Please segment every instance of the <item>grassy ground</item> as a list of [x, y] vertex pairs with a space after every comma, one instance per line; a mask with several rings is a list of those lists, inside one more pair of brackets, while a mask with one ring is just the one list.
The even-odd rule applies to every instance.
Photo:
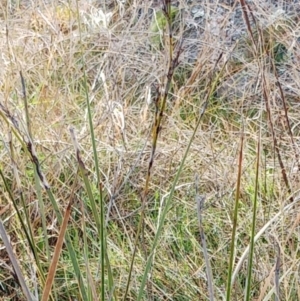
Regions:
[[[265, 2], [253, 4], [258, 12], [253, 23], [248, 10], [245, 16], [253, 24], [237, 43], [228, 46], [223, 30], [236, 7], [231, 7], [224, 13], [218, 35], [214, 35], [208, 25], [198, 30], [203, 32], [199, 38], [189, 32], [186, 24], [192, 24], [192, 5], [179, 0], [179, 15], [163, 28], [164, 36], [153, 30], [152, 7], [159, 9], [164, 2], [166, 15], [171, 14], [166, 1], [155, 3], [151, 1], [107, 2], [107, 11], [103, 7], [97, 9], [84, 1], [69, 1], [46, 3], [40, 2], [25, 8], [26, 1], [8, 1], [0, 6], [1, 23], [0, 116], [1, 133], [0, 156], [1, 160], [0, 203], [1, 224], [0, 259], [0, 300], [48, 300], [46, 290], [50, 290], [49, 300], [254, 300], [299, 300], [299, 174], [299, 46], [299, 20], [293, 16], [261, 10]], [[4, 238], [9, 239], [12, 250], [11, 256]], [[169, 27], [174, 37], [170, 40]], [[20, 268], [21, 277], [16, 270], [16, 266]], [[26, 296], [26, 288], [32, 293]]]

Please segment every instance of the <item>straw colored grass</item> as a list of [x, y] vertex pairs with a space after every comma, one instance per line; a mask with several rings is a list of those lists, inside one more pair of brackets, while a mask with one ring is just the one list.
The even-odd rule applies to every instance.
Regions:
[[[287, 16], [277, 15], [275, 9], [266, 10], [264, 1], [252, 1], [257, 28], [253, 23], [254, 43], [247, 30], [235, 44], [228, 45], [225, 28], [236, 8], [228, 6], [220, 18], [218, 34], [214, 34], [208, 24], [198, 30], [202, 37], [188, 34], [187, 24], [193, 27], [192, 11], [193, 5], [181, 0], [178, 4], [182, 11], [181, 24], [174, 33], [174, 45], [183, 37], [183, 49], [173, 76], [157, 140], [146, 200], [143, 205], [143, 194], [153, 148], [153, 130], [156, 93], [161, 93], [166, 84], [169, 58], [168, 45], [159, 50], [151, 44], [151, 8], [160, 6], [154, 1], [107, 1], [107, 10], [89, 2], [72, 0], [63, 2], [53, 1], [49, 4], [39, 1], [34, 5], [26, 5], [26, 1], [19, 1], [19, 6], [11, 1], [1, 4], [0, 68], [0, 166], [3, 177], [0, 182], [0, 216], [25, 281], [33, 295], [41, 297], [61, 228], [61, 224], [48, 193], [35, 177], [34, 165], [26, 147], [28, 129], [20, 70], [25, 81], [32, 140], [43, 173], [61, 213], [65, 212], [72, 196], [74, 201], [67, 229], [90, 300], [101, 300], [101, 242], [92, 201], [88, 193], [70, 130], [74, 129], [85, 173], [99, 214], [101, 200], [104, 204], [106, 251], [113, 279], [113, 292], [109, 292], [108, 268], [105, 264], [105, 300], [123, 300], [133, 254], [136, 247], [127, 300], [137, 300], [149, 254], [162, 217], [164, 222], [153, 256], [142, 300], [208, 300], [207, 267], [203, 254], [207, 255], [210, 261], [215, 300], [225, 300], [233, 225], [235, 199], [238, 194], [238, 204], [233, 271], [250, 242], [254, 197], [257, 192], [256, 235], [272, 218], [277, 217], [255, 242], [252, 269], [251, 300], [272, 300], [275, 291], [280, 292], [281, 300], [295, 300], [300, 298], [298, 269], [299, 263], [299, 101], [299, 20], [290, 12]], [[75, 276], [66, 237], [58, 262], [50, 300], [84, 300]], [[27, 300], [22, 293], [4, 244], [0, 239], [0, 300]], [[247, 259], [237, 272], [231, 291], [232, 300], [244, 298], [247, 275]], [[27, 212], [39, 260], [35, 259], [21, 224], [16, 207], [29, 230], [25, 216]], [[198, 176], [198, 193], [206, 197], [201, 215], [201, 231], [197, 214], [195, 182]], [[275, 61], [273, 44], [266, 43], [265, 38], [285, 48], [284, 59]], [[91, 137], [86, 90], [91, 109], [94, 137]], [[144, 209], [142, 236], [137, 238], [139, 218]], [[100, 171], [103, 199], [99, 195], [96, 168]], [[95, 167], [92, 138], [96, 144], [99, 166]], [[276, 262], [280, 259], [278, 288], [275, 279]], [[203, 253], [200, 236], [203, 230], [207, 250]], [[209, 4], [213, 20], [217, 15], [216, 6]], [[177, 182], [176, 177], [183, 159], [184, 163]], [[256, 175], [256, 162], [259, 157], [259, 170]], [[165, 203], [170, 206], [164, 218]], [[192, 144], [185, 157], [185, 152], [192, 138]], [[258, 141], [262, 150], [257, 156]], [[241, 135], [245, 138], [241, 151]], [[238, 179], [241, 187], [236, 195]], [[242, 173], [238, 177], [239, 163]], [[258, 178], [258, 191], [254, 186]], [[238, 161], [242, 150], [242, 162]], [[295, 205], [287, 208], [292, 201]]]

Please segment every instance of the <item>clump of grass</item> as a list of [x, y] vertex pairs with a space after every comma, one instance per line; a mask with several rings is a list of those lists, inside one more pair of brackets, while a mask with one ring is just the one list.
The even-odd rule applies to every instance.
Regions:
[[[298, 106], [287, 87], [298, 93], [297, 74], [294, 67], [299, 53], [291, 47], [298, 24], [296, 19], [272, 19], [270, 14], [263, 17], [271, 22], [266, 27], [256, 14], [253, 25], [248, 22], [247, 50], [252, 57], [238, 57], [238, 63], [233, 57], [239, 55], [239, 45], [227, 51], [227, 44], [209, 31], [209, 26], [204, 26], [202, 39], [189, 38], [187, 25], [194, 24], [187, 1], [176, 3], [180, 17], [173, 19], [171, 1], [137, 1], [135, 6], [112, 1], [98, 8], [75, 1], [30, 7], [26, 15], [20, 13], [23, 5], [0, 7], [9, 32], [0, 39], [3, 67], [0, 72], [1, 174], [1, 236], [5, 244], [0, 250], [0, 295], [14, 300], [143, 300], [246, 299], [268, 300], [272, 298], [294, 300], [298, 298], [296, 271], [299, 263], [297, 230], [299, 218], [296, 208], [298, 201]], [[163, 13], [165, 24], [160, 30], [160, 47], [151, 47], [153, 10]], [[207, 199], [198, 216], [195, 199], [202, 195]], [[282, 60], [278, 56], [281, 44], [291, 53]], [[232, 78], [231, 86], [240, 93], [219, 89]], [[234, 9], [242, 9], [238, 6], [229, 9], [223, 19], [224, 27]], [[197, 50], [196, 59], [190, 60], [189, 43]], [[249, 77], [244, 88], [237, 79], [244, 79], [244, 73]], [[250, 11], [244, 6], [245, 20], [249, 19]], [[291, 76], [283, 77], [285, 67]], [[197, 173], [197, 192], [193, 183]]]

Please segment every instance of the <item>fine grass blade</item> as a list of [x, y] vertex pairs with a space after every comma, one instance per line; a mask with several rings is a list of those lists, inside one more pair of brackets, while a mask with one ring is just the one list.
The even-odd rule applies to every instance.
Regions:
[[[130, 264], [127, 282], [125, 292], [123, 299], [124, 301], [127, 300], [127, 296], [129, 289], [138, 244], [138, 240], [142, 237], [143, 252], [145, 257], [148, 257], [148, 252], [144, 242], [144, 232], [143, 234], [146, 204], [147, 200], [152, 169], [154, 162], [158, 140], [159, 134], [161, 127], [162, 120], [165, 113], [167, 101], [174, 73], [175, 70], [179, 63], [179, 57], [181, 52], [182, 42], [179, 44], [179, 48], [176, 54], [173, 57], [174, 51], [173, 47], [172, 28], [172, 19], [171, 2], [167, 0], [162, 1], [163, 7], [162, 12], [164, 15], [167, 23], [168, 35], [168, 46], [166, 50], [167, 61], [168, 63], [164, 87], [163, 92], [159, 92], [154, 102], [155, 104], [155, 108], [154, 121], [152, 129], [152, 141], [151, 152], [146, 178], [142, 195], [141, 200], [142, 206], [136, 233], [136, 236], [134, 244], [134, 249]], [[146, 284], [143, 282], [142, 286]]]
[[249, 301], [251, 297], [251, 284], [252, 274], [253, 262], [254, 248], [255, 242], [254, 240], [255, 236], [256, 222], [257, 208], [257, 204], [259, 185], [259, 175], [260, 153], [260, 134], [259, 136], [257, 148], [256, 163], [255, 188], [254, 192], [253, 209], [252, 224], [251, 233], [250, 248], [248, 260], [247, 273], [246, 286], [245, 301]]
[[6, 178], [5, 178], [3, 173], [1, 169], [0, 170], [0, 175], [3, 181], [6, 190], [13, 205], [18, 217], [21, 224], [22, 230], [24, 233], [31, 249], [38, 264], [38, 259], [34, 241], [31, 229], [30, 223], [28, 223], [29, 219], [28, 220], [28, 215], [23, 196], [21, 193], [21, 199], [23, 208], [25, 211], [25, 218], [28, 225], [28, 227], [25, 223], [20, 211], [18, 207], [15, 199], [9, 186]]
[[23, 292], [25, 296], [27, 301], [36, 301], [35, 297], [32, 295], [26, 283], [23, 275], [20, 268], [13, 250], [11, 246], [10, 242], [1, 219], [0, 220], [0, 236], [1, 236], [6, 249], [9, 257], [12, 264], [17, 277]]
[[206, 239], [203, 227], [202, 219], [203, 207], [204, 209], [205, 196], [201, 195], [199, 195], [198, 190], [198, 181], [197, 177], [195, 182], [196, 190], [196, 197], [197, 213], [199, 226], [200, 238], [201, 243], [203, 251], [206, 268], [207, 281], [209, 297], [209, 300], [212, 301], [214, 300], [214, 296], [213, 281], [212, 271], [208, 253]]
[[275, 296], [274, 300], [276, 301], [280, 301], [280, 266], [281, 262], [280, 257], [281, 256], [280, 247], [278, 242], [276, 242], [276, 246], [277, 252], [275, 268], [275, 279], [274, 284], [275, 292]]
[[[50, 252], [49, 245], [47, 237], [47, 231], [46, 218], [44, 208], [44, 202], [42, 198], [42, 185], [46, 190], [47, 192], [53, 207], [56, 213], [61, 228], [63, 224], [63, 218], [56, 201], [51, 191], [50, 186], [47, 181], [42, 171], [40, 163], [36, 153], [35, 148], [32, 137], [30, 117], [28, 107], [28, 103], [26, 94], [26, 90], [25, 81], [23, 76], [21, 72], [20, 73], [21, 81], [22, 85], [23, 95], [26, 117], [27, 133], [28, 137], [27, 138], [28, 142], [24, 141], [25, 142], [33, 164], [34, 170], [35, 185], [42, 217], [43, 232], [44, 232], [46, 250], [49, 263], [50, 261]], [[66, 233], [66, 242], [67, 246], [79, 285], [83, 300], [88, 300], [86, 289], [84, 286], [81, 272], [77, 260], [75, 251], [68, 233]], [[54, 294], [56, 294], [56, 290], [54, 290]]]
[[[30, 158], [34, 167], [34, 169], [38, 177], [41, 184], [46, 191], [61, 227], [62, 223], [62, 215], [49, 185], [41, 169], [40, 163], [38, 158], [35, 152], [34, 147], [32, 142], [30, 138], [25, 138], [17, 123], [11, 113], [2, 106], [0, 106], [0, 115], [7, 124], [11, 126], [11, 130], [14, 135], [19, 141], [23, 147], [26, 153]], [[71, 241], [70, 237], [67, 231], [66, 236], [66, 243], [68, 250], [73, 266], [74, 270], [78, 283], [81, 295], [84, 301], [88, 301], [86, 290], [84, 284], [82, 275], [79, 267], [74, 248]]]
[[[38, 173], [41, 172], [36, 168], [39, 168], [39, 166], [35, 164], [33, 164], [34, 173], [35, 187], [38, 200], [41, 215], [42, 225], [43, 234], [45, 238], [44, 241], [45, 248], [48, 259], [49, 262], [50, 260], [50, 254], [49, 243], [47, 237], [47, 226], [45, 212], [44, 207], [44, 203], [42, 197], [42, 190], [40, 182]], [[22, 90], [24, 104], [26, 123], [27, 139], [29, 140], [28, 142], [28, 146], [30, 145], [31, 150], [32, 154], [36, 157], [36, 155], [33, 143], [32, 144], [33, 139], [31, 127], [31, 123], [28, 105], [28, 102], [26, 90], [25, 80], [21, 71], [20, 72], [20, 76], [21, 80]]]
[[[160, 216], [160, 218], [150, 251], [145, 268], [140, 286], [138, 295], [137, 299], [138, 301], [142, 300], [146, 283], [150, 269], [152, 265], [152, 262], [155, 251], [162, 233], [164, 222], [171, 205], [176, 186], [180, 176], [188, 154], [195, 136], [200, 125], [207, 108], [212, 96], [214, 93], [218, 82], [222, 74], [222, 70], [214, 77], [216, 78], [211, 78], [209, 85], [209, 90], [204, 101], [202, 109], [200, 111], [200, 115], [190, 138], [182, 159], [179, 166], [170, 190], [170, 192]], [[216, 67], [222, 57], [222, 52], [216, 61], [215, 65]], [[224, 70], [226, 62], [223, 67]]]
[[105, 287], [106, 283], [105, 278], [105, 267], [107, 268], [108, 278], [108, 291], [111, 293], [114, 287], [113, 278], [108, 255], [106, 251], [106, 244], [105, 215], [104, 208], [103, 191], [101, 179], [100, 174], [99, 163], [97, 151], [91, 107], [89, 93], [87, 78], [86, 73], [86, 66], [84, 53], [82, 39], [82, 31], [81, 27], [80, 16], [79, 1], [76, 1], [76, 10], [79, 30], [80, 50], [81, 58], [83, 62], [83, 82], [85, 97], [87, 108], [90, 133], [92, 145], [95, 171], [96, 171], [96, 179], [97, 181], [96, 186], [99, 190], [100, 214], [100, 218], [98, 212], [96, 203], [91, 188], [89, 181], [85, 173], [84, 166], [79, 162], [79, 168], [82, 176], [84, 180], [85, 185], [92, 208], [93, 215], [95, 219], [97, 226], [98, 233], [100, 237], [101, 247], [100, 261], [101, 269], [101, 300], [105, 300]]
[[233, 218], [233, 222], [231, 238], [230, 255], [228, 270], [227, 282], [226, 293], [226, 301], [230, 301], [231, 299], [231, 283], [233, 267], [235, 251], [236, 236], [237, 228], [238, 210], [239, 206], [240, 192], [241, 180], [242, 172], [243, 150], [244, 134], [242, 133], [241, 139], [241, 143], [238, 162], [238, 171], [237, 182], [235, 200]]

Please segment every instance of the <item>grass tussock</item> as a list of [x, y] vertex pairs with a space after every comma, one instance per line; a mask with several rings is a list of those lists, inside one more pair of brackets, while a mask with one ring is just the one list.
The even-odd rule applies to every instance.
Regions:
[[[85, 1], [6, 1], [0, 4], [0, 63], [0, 177], [0, 300], [241, 300], [300, 300], [298, 285], [299, 247], [299, 91], [299, 19], [296, 6], [284, 12], [262, 1], [249, 4], [241, 0], [232, 5], [199, 4], [188, 1], [107, 1], [96, 3]], [[232, 21], [240, 15], [237, 28]]]

